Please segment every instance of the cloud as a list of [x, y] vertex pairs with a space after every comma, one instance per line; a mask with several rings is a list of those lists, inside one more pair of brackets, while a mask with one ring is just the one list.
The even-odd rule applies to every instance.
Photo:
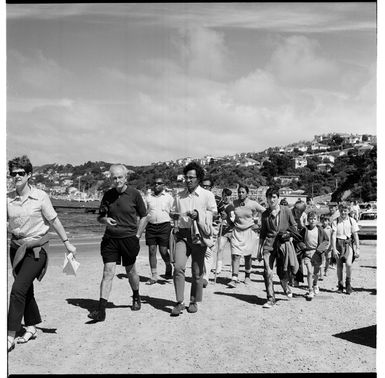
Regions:
[[182, 65], [183, 69], [187, 75], [198, 76], [202, 76], [215, 79], [220, 78], [225, 75], [226, 71], [225, 65], [227, 53], [223, 34], [210, 29], [193, 27], [181, 30], [181, 38], [175, 41], [181, 53]]
[[372, 2], [364, 3], [273, 3], [269, 4], [261, 3], [191, 3], [158, 4], [154, 3], [138, 4], [110, 4], [106, 3], [100, 4], [7, 4], [7, 19], [11, 21], [24, 18], [42, 20], [75, 17], [80, 16], [86, 23], [114, 23], [121, 22], [139, 23], [149, 25], [168, 25], [177, 29], [185, 27], [187, 24], [207, 28], [229, 28], [269, 30], [299, 33], [311, 32], [367, 30], [375, 30], [376, 26], [375, 18], [376, 10], [376, 3]]
[[285, 85], [299, 87], [303, 86], [308, 87], [321, 87], [334, 81], [339, 76], [340, 71], [336, 63], [323, 57], [320, 52], [320, 46], [318, 42], [303, 36], [290, 36], [284, 40], [276, 49], [273, 53], [267, 68], [272, 74], [276, 76], [279, 81]]
[[23, 54], [10, 48], [7, 55], [8, 63], [7, 61], [8, 76], [12, 78], [11, 84], [9, 88], [10, 93], [17, 92], [19, 87], [26, 91], [35, 91], [44, 93], [51, 92], [57, 92], [65, 88], [68, 81], [73, 79], [72, 74], [68, 70], [61, 66], [53, 59], [46, 57], [41, 50], [37, 50], [29, 55]]

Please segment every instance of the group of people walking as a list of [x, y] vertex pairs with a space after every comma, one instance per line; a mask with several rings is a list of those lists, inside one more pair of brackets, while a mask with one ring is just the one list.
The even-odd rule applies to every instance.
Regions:
[[[333, 263], [337, 266], [338, 292], [351, 293], [352, 262], [359, 256], [358, 226], [355, 219], [349, 216], [349, 207], [342, 204], [330, 217], [324, 216], [321, 221], [315, 211], [306, 212], [306, 205], [299, 200], [291, 210], [288, 205], [280, 203], [279, 188], [270, 187], [266, 193], [266, 206], [250, 199], [247, 185], [239, 184], [237, 190], [238, 198], [231, 203], [231, 189], [223, 188], [221, 197], [212, 194], [213, 180], [205, 175], [204, 169], [197, 162], [191, 162], [183, 168], [185, 189], [173, 196], [165, 192], [163, 177], [154, 177], [153, 190], [143, 199], [139, 191], [127, 185], [127, 168], [121, 164], [115, 164], [110, 167], [111, 188], [103, 195], [97, 220], [106, 227], [100, 246], [103, 268], [98, 307], [87, 316], [95, 321], [105, 321], [106, 309], [117, 264], [124, 266], [133, 295], [131, 310], [136, 311], [141, 310], [141, 300], [139, 292], [139, 277], [135, 265], [140, 248], [139, 240], [144, 232], [148, 248], [151, 277], [146, 283], [153, 286], [159, 280], [156, 255], [158, 247], [166, 268], [164, 278], [173, 279], [176, 301], [170, 316], [178, 316], [187, 308], [188, 313], [196, 313], [211, 272], [216, 276], [221, 273], [223, 266], [223, 253], [226, 245], [230, 243], [231, 257], [231, 279], [228, 284], [228, 288], [235, 288], [239, 283], [240, 259], [244, 259], [245, 273], [244, 284], [250, 283], [252, 256], [256, 252], [257, 259], [263, 262], [267, 300], [263, 307], [270, 308], [276, 304], [273, 282], [273, 269], [275, 265], [284, 292], [288, 299], [292, 297], [292, 287], [303, 281], [305, 269], [307, 273], [308, 292], [305, 297], [309, 300], [319, 293], [318, 280], [321, 272], [325, 274]], [[36, 325], [42, 321], [34, 295], [33, 284], [35, 279], [41, 280], [47, 268], [48, 258], [48, 231], [51, 225], [63, 242], [67, 252], [76, 254], [76, 248], [71, 244], [47, 194], [29, 184], [32, 173], [32, 164], [25, 155], [9, 161], [9, 173], [14, 178], [15, 190], [8, 195], [7, 206], [8, 230], [11, 235], [10, 252], [13, 274], [15, 278], [10, 295], [8, 317], [8, 351], [12, 350], [16, 343], [24, 343], [37, 335]], [[192, 279], [188, 306], [185, 305], [185, 274], [187, 261], [190, 256]], [[25, 334], [16, 339], [16, 334], [20, 329], [24, 317]], [[343, 270], [346, 266], [346, 281], [343, 285]]]

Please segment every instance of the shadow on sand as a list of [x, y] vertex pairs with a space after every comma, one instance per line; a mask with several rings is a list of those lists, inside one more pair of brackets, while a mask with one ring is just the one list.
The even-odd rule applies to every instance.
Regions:
[[376, 325], [366, 327], [357, 329], [333, 335], [335, 337], [339, 338], [358, 344], [364, 345], [369, 347], [376, 348]]
[[141, 299], [142, 303], [146, 303], [150, 305], [156, 309], [169, 313], [171, 313], [171, 310], [176, 304], [176, 302], [161, 298], [158, 298], [146, 296], [141, 295]]

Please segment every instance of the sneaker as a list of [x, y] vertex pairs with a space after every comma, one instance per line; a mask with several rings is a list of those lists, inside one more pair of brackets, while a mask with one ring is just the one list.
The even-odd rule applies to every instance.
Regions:
[[245, 277], [244, 283], [245, 285], [249, 285], [251, 282], [251, 281], [250, 277]]
[[336, 268], [336, 266], [334, 265], [329, 265], [329, 269], [331, 269], [335, 270]]
[[178, 304], [173, 308], [171, 312], [171, 316], [178, 316], [182, 313], [185, 308], [185, 306], [184, 302], [180, 303], [176, 303]]
[[314, 295], [318, 295], [319, 293], [319, 289], [318, 285], [315, 285], [314, 287], [313, 285], [313, 289]]
[[187, 312], [191, 313], [195, 313], [199, 310], [198, 309], [197, 303], [192, 303], [194, 302], [190, 303], [188, 309], [187, 307]]
[[146, 283], [146, 285], [153, 285], [157, 283], [157, 279], [153, 278], [149, 279]]
[[305, 294], [307, 300], [311, 301], [314, 297], [314, 291], [312, 290], [308, 292]]
[[289, 285], [286, 290], [285, 294], [289, 299], [293, 297], [293, 294], [290, 288], [289, 289]]
[[231, 288], [236, 288], [238, 284], [238, 281], [232, 279], [228, 284], [228, 287]]
[[133, 300], [131, 310], [133, 311], [137, 311], [141, 309], [141, 300], [139, 295], [137, 298], [133, 297]]
[[105, 310], [94, 310], [88, 314], [88, 317], [91, 319], [99, 322], [100, 321], [104, 321], [106, 316], [106, 314]]
[[344, 289], [344, 286], [342, 284], [338, 284], [337, 288], [338, 286], [337, 293], [342, 294]]
[[261, 307], [265, 308], [269, 308], [273, 307], [276, 303], [276, 302], [272, 300], [269, 300]]

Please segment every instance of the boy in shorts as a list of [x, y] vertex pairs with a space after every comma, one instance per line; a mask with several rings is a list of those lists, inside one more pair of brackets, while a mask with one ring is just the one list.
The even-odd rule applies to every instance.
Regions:
[[319, 293], [318, 280], [318, 276], [321, 264], [322, 264], [322, 255], [327, 249], [329, 245], [329, 239], [326, 233], [322, 227], [318, 225], [318, 218], [315, 211], [310, 211], [307, 216], [308, 220], [308, 224], [305, 228], [301, 230], [301, 233], [305, 247], [303, 251], [303, 261], [307, 272], [308, 292], [304, 295], [306, 295], [307, 300], [312, 300], [315, 295]]

